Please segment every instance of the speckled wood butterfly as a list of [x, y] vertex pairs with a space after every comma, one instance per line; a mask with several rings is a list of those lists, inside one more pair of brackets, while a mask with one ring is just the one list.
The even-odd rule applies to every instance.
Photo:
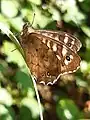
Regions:
[[25, 52], [26, 57], [26, 61], [32, 73], [35, 77], [38, 83], [39, 82], [45, 84], [54, 84], [60, 77], [62, 75], [75, 72], [78, 68], [79, 68], [81, 59], [77, 53], [79, 50], [81, 46], [81, 42], [75, 37], [65, 32], [54, 31], [44, 30], [35, 30], [26, 23], [23, 27], [23, 29], [21, 33], [21, 44]]

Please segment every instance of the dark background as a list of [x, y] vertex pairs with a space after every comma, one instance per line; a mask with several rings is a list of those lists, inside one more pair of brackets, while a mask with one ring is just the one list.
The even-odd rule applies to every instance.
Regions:
[[[8, 27], [17, 38], [19, 41], [20, 32], [24, 23], [24, 22], [28, 21], [32, 24], [34, 13], [35, 13], [34, 21], [32, 26], [37, 29], [43, 29], [60, 30], [68, 32], [77, 37], [82, 43], [82, 47], [78, 53], [82, 60], [80, 69], [76, 73], [68, 75], [62, 76], [60, 80], [52, 86], [44, 86], [39, 84], [37, 85], [40, 95], [44, 117], [44, 120], [73, 120], [86, 119], [90, 119], [90, 0], [0, 0], [0, 22], [4, 23], [4, 25]], [[0, 120], [39, 120], [39, 111], [35, 93], [33, 85], [28, 73], [25, 63], [21, 55], [18, 50], [14, 50], [15, 46], [7, 36], [0, 31]]]

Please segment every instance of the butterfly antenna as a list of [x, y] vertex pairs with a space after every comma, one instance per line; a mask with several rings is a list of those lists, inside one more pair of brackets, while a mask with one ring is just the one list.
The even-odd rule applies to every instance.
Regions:
[[35, 14], [34, 12], [33, 19], [31, 25], [32, 26], [34, 22]]

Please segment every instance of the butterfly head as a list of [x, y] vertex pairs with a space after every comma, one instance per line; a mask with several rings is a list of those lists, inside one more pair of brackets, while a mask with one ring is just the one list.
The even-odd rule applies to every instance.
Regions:
[[21, 32], [21, 37], [20, 42], [23, 43], [27, 42], [28, 38], [28, 34], [29, 35], [35, 31], [30, 25], [28, 22], [24, 24], [23, 27], [22, 31]]

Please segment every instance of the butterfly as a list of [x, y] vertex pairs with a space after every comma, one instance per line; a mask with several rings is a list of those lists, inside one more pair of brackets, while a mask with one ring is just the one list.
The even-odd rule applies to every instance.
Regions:
[[80, 65], [81, 58], [80, 57], [77, 53], [80, 49], [82, 45], [80, 41], [75, 37], [72, 35], [68, 33], [59, 31], [41, 30], [36, 30], [31, 27], [26, 23], [23, 27], [20, 38], [20, 40], [22, 47], [23, 48], [25, 53], [26, 59], [27, 64], [30, 69], [31, 72], [35, 78], [37, 82], [45, 84], [53, 84], [59, 79], [61, 75], [65, 75], [66, 74], [75, 72], [79, 69]]

